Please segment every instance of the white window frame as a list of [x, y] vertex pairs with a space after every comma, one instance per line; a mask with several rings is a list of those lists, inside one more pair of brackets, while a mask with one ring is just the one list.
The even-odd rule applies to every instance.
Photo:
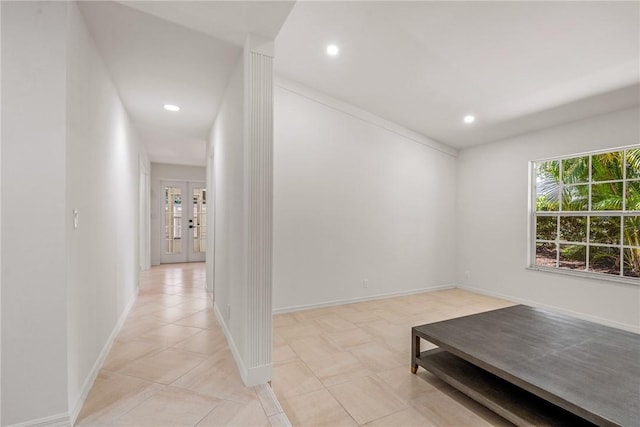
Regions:
[[[590, 217], [620, 217], [623, 222], [625, 217], [640, 216], [640, 210], [626, 211], [626, 191], [628, 182], [640, 182], [640, 177], [627, 180], [626, 151], [640, 148], [640, 144], [627, 146], [534, 160], [529, 162], [529, 174], [530, 178], [529, 193], [529, 208], [528, 265], [528, 269], [590, 278], [631, 284], [640, 285], [640, 278], [624, 276], [624, 248], [636, 248], [638, 247], [624, 244], [623, 223], [620, 228], [620, 240], [618, 244], [603, 244], [590, 242]], [[563, 211], [561, 201], [558, 207], [558, 211], [536, 211], [537, 197], [537, 177], [536, 164], [552, 161], [559, 161], [560, 174], [562, 178], [562, 160], [583, 157], [589, 156], [589, 169], [588, 181], [584, 184], [588, 185], [588, 210], [582, 211]], [[603, 210], [592, 211], [592, 205], [592, 156], [607, 153], [623, 151], [623, 180], [598, 181], [597, 184], [621, 182], [623, 186], [622, 192], [623, 211]], [[537, 217], [556, 217], [559, 224], [561, 217], [573, 216], [585, 217], [587, 222], [585, 242], [571, 242], [560, 239], [560, 224], [557, 225], [556, 240], [548, 240], [537, 239]], [[616, 275], [589, 271], [590, 253], [590, 247], [617, 247], [620, 252], [620, 274]], [[585, 270], [577, 270], [560, 267], [560, 244], [586, 245]], [[556, 244], [556, 267], [536, 265], [536, 245], [541, 241]], [[561, 195], [565, 184], [561, 178], [559, 184], [559, 195]]]

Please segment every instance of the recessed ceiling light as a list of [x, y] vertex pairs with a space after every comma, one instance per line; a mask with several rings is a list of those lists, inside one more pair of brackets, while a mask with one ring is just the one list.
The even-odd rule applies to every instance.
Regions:
[[175, 105], [170, 104], [166, 104], [162, 107], [164, 107], [164, 109], [169, 111], [176, 112], [180, 110], [180, 107], [179, 107]]
[[331, 44], [327, 46], [326, 51], [329, 56], [335, 56], [339, 53], [339, 49], [337, 45], [333, 44]]
[[475, 120], [475, 116], [471, 115], [466, 115], [463, 120], [464, 122], [465, 123], [470, 124], [474, 122]]

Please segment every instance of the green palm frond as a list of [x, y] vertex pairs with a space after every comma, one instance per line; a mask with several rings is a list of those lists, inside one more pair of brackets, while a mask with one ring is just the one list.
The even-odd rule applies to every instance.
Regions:
[[[592, 211], [623, 211], [640, 211], [640, 148], [629, 149], [558, 160], [536, 163], [536, 211], [558, 211], [560, 203], [563, 211], [587, 213], [590, 201]], [[625, 216], [622, 226], [620, 216], [612, 216], [609, 221], [604, 217], [592, 217], [599, 219], [590, 221], [591, 227], [590, 235], [597, 243], [612, 244], [624, 243], [624, 276], [640, 277], [640, 216]], [[578, 221], [580, 215], [574, 220], [570, 220], [560, 214], [560, 232], [563, 240], [579, 242], [583, 242], [587, 227]], [[604, 265], [611, 264], [616, 258], [619, 266], [619, 247], [601, 246], [591, 252], [590, 263]], [[565, 245], [560, 250], [563, 258], [577, 261], [585, 259], [586, 245]], [[537, 227], [542, 227], [538, 232], [545, 236], [552, 236], [552, 230], [545, 232], [544, 223], [538, 223]], [[620, 242], [620, 231], [622, 231], [624, 241]]]

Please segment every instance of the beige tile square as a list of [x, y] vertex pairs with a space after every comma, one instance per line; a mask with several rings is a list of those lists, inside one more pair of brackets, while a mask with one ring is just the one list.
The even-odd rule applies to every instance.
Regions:
[[159, 319], [152, 316], [141, 316], [143, 317], [128, 318], [118, 334], [117, 340], [122, 341], [128, 341], [137, 339], [148, 332], [159, 328], [168, 325], [168, 323], [164, 322]]
[[211, 296], [203, 285], [195, 285], [195, 284], [191, 287], [184, 287], [178, 290], [177, 294], [181, 295], [188, 296], [195, 298], [211, 298]]
[[278, 345], [274, 344], [273, 349], [273, 361], [274, 365], [300, 360], [298, 356], [288, 344]]
[[375, 312], [368, 310], [363, 310], [353, 309], [346, 313], [341, 313], [341, 316], [347, 320], [357, 325], [382, 320]]
[[277, 314], [273, 316], [273, 327], [276, 328], [296, 325], [299, 321], [299, 320], [294, 313], [284, 313], [282, 314]]
[[164, 349], [164, 347], [153, 343], [142, 341], [115, 341], [112, 346], [102, 369], [114, 371], [119, 369], [129, 362], [136, 360], [142, 357], [147, 356], [160, 351]]
[[195, 311], [199, 311], [213, 308], [212, 301], [209, 299], [195, 298], [187, 296], [179, 296], [184, 299], [180, 304], [175, 306], [182, 309], [191, 309]]
[[198, 311], [194, 309], [183, 308], [177, 307], [167, 307], [160, 311], [152, 313], [152, 316], [156, 317], [163, 321], [168, 323], [172, 323], [191, 315]]
[[166, 346], [171, 346], [180, 342], [193, 335], [200, 333], [203, 329], [183, 326], [179, 325], [169, 324], [140, 335], [140, 338], [149, 341]]
[[318, 326], [317, 333], [321, 331], [326, 332], [334, 332], [345, 331], [358, 328], [357, 326], [349, 321], [345, 320], [337, 315], [323, 315], [313, 319]]
[[408, 402], [421, 396], [428, 391], [440, 390], [441, 392], [448, 393], [455, 391], [455, 389], [426, 371], [420, 369], [417, 374], [411, 373], [408, 361], [405, 366], [395, 368], [379, 372], [375, 375], [382, 380], [389, 388], [393, 392], [405, 401]]
[[299, 361], [274, 366], [273, 380], [272, 381], [273, 389], [279, 399], [283, 399], [303, 394], [324, 388], [324, 386], [307, 366], [307, 365]]
[[349, 415], [345, 410], [325, 388], [317, 391], [297, 396], [287, 399], [281, 401], [284, 410], [292, 425], [299, 426], [353, 427], [359, 425]]
[[130, 426], [193, 426], [202, 419], [221, 402], [220, 400], [199, 395], [187, 390], [168, 386], [163, 389], [116, 420], [115, 425]]
[[260, 403], [256, 398], [244, 403], [225, 401], [217, 406], [203, 419], [196, 425], [199, 427], [269, 427], [270, 423]]
[[338, 354], [344, 353], [344, 351], [337, 346], [321, 336], [317, 335], [305, 338], [292, 340], [288, 342], [291, 348], [300, 359], [307, 362], [326, 358]]
[[407, 327], [396, 325], [385, 320], [377, 321], [361, 325], [361, 328], [370, 334], [385, 340], [397, 338], [411, 340], [410, 329], [407, 333]]
[[336, 308], [332, 306], [330, 307], [325, 307], [305, 310], [297, 311], [292, 314], [297, 318], [299, 322], [303, 322], [307, 321], [312, 320], [319, 317], [332, 316], [336, 314], [334, 308]]
[[378, 379], [370, 377], [364, 377], [328, 388], [329, 391], [335, 398], [359, 424], [364, 424], [371, 421], [391, 414], [407, 408], [407, 404], [390, 391], [386, 385]]
[[101, 371], [87, 397], [77, 419], [77, 425], [82, 426], [89, 425], [110, 424], [117, 418], [163, 389], [162, 385], [140, 379], [105, 371]]
[[280, 336], [276, 333], [274, 331], [274, 333], [272, 336], [272, 345], [275, 346], [283, 345], [287, 344], [287, 340]]
[[221, 330], [212, 330], [201, 330], [196, 334], [174, 345], [173, 348], [175, 348], [187, 351], [210, 355], [222, 349], [227, 348], [227, 343], [224, 334]]
[[348, 350], [354, 347], [367, 343], [369, 343], [375, 340], [375, 336], [371, 335], [359, 328], [358, 328], [341, 331], [321, 334], [323, 335], [321, 336], [342, 350]]
[[438, 311], [431, 311], [426, 312], [412, 315], [410, 319], [410, 326], [418, 326], [426, 324], [431, 323], [447, 320], [450, 316], [449, 316]]
[[200, 328], [211, 329], [218, 329], [222, 330], [218, 322], [212, 309], [205, 309], [188, 316], [180, 319], [172, 323], [179, 325]]
[[399, 323], [404, 322], [408, 320], [411, 313], [407, 313], [390, 309], [377, 309], [372, 312], [384, 320], [390, 323]]
[[471, 404], [470, 399], [466, 400], [463, 405], [459, 400], [461, 396], [453, 396], [459, 393], [457, 392], [449, 394], [436, 390], [424, 393], [419, 397], [411, 401], [411, 405], [431, 422], [441, 427], [456, 426], [465, 427], [463, 426], [476, 427], [491, 426], [492, 424], [476, 412], [481, 412], [485, 415], [485, 408], [480, 408], [478, 404]]
[[158, 312], [162, 311], [165, 307], [159, 305], [152, 302], [146, 302], [138, 300], [134, 305], [129, 312], [128, 319], [132, 319], [137, 317], [149, 315]]
[[187, 352], [175, 349], [167, 349], [138, 359], [125, 365], [118, 370], [119, 373], [136, 377], [163, 384], [170, 384], [203, 362], [207, 357], [196, 353]]
[[412, 408], [408, 408], [370, 422], [363, 425], [369, 427], [437, 427], [437, 424], [434, 424], [419, 412]]
[[171, 307], [184, 303], [184, 296], [172, 294], [159, 294], [153, 297], [153, 303], [157, 304], [158, 306]]
[[246, 387], [241, 378], [234, 360], [229, 350], [224, 350], [216, 353], [208, 358], [206, 361], [173, 383], [172, 385], [191, 390], [200, 394], [242, 403], [257, 399], [255, 391], [251, 388]]
[[300, 323], [295, 325], [289, 326], [280, 327], [274, 330], [274, 334], [282, 338], [287, 341], [298, 339], [302, 339], [315, 336], [317, 335], [318, 331], [317, 325], [311, 324]]
[[[404, 361], [410, 360], [411, 348], [411, 336], [405, 336], [401, 337], [399, 336], [396, 336], [388, 338], [382, 339], [375, 341], [384, 347], [392, 351], [403, 355]], [[423, 340], [422, 340], [425, 346], [425, 347], [430, 344]]]
[[371, 375], [373, 373], [354, 356], [351, 353], [345, 352], [328, 356], [321, 359], [310, 360], [305, 362], [308, 366], [326, 387], [349, 381], [355, 378]]
[[398, 351], [392, 351], [385, 346], [376, 342], [370, 342], [350, 349], [350, 353], [354, 355], [366, 367], [375, 372], [382, 371], [392, 368], [404, 366], [407, 367], [406, 371], [409, 371], [410, 351], [406, 351], [404, 354]]

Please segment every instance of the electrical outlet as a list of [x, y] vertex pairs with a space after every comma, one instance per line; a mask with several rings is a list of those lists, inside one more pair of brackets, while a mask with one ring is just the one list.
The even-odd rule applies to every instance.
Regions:
[[465, 271], [465, 277], [468, 281], [470, 279], [471, 275], [469, 271]]
[[227, 320], [229, 323], [230, 319], [231, 309], [231, 305], [229, 304], [227, 304]]
[[363, 288], [369, 288], [369, 281], [368, 279], [364, 279], [363, 282]]

